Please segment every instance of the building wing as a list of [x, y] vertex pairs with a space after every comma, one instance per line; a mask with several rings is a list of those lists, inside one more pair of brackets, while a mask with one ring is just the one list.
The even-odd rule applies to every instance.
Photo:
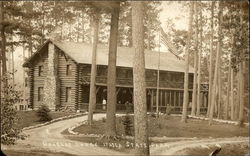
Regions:
[[[185, 61], [177, 58], [175, 55], [169, 52], [159, 52], [147, 50], [145, 50], [145, 63], [146, 69], [151, 69], [156, 70], [158, 69], [159, 55], [160, 53], [160, 70], [168, 71], [183, 72], [185, 71]], [[72, 42], [62, 41], [64, 42], [50, 41], [52, 42], [67, 55], [76, 62], [82, 64], [91, 64], [92, 56], [92, 46], [91, 44]], [[118, 47], [117, 52], [117, 66], [124, 67], [133, 67], [133, 52], [134, 52], [133, 48], [125, 47]], [[108, 46], [100, 45], [98, 45], [97, 52], [97, 65], [108, 65]], [[25, 67], [34, 57], [34, 55], [36, 55], [41, 51], [38, 51], [35, 53], [25, 62], [23, 66]], [[194, 73], [194, 69], [190, 65], [189, 70], [190, 73]], [[47, 45], [48, 41], [44, 44], [44, 46], [43, 47]]]

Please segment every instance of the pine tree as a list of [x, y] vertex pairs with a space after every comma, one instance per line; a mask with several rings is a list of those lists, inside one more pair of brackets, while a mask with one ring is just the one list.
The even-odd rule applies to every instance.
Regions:
[[214, 31], [214, 7], [215, 3], [214, 1], [210, 2], [212, 3], [211, 6], [211, 32], [210, 47], [210, 57], [209, 61], [210, 59], [209, 63], [210, 61], [209, 68], [209, 92], [208, 101], [207, 116], [209, 116], [210, 112], [211, 101], [212, 89], [212, 80], [213, 64], [213, 47]]
[[149, 155], [148, 131], [147, 118], [146, 94], [145, 73], [145, 67], [144, 46], [144, 41], [143, 18], [144, 14], [143, 7], [143, 2], [139, 1], [133, 1], [132, 4], [132, 34], [134, 51], [133, 66], [133, 74], [134, 96], [134, 110], [135, 114], [134, 114], [135, 136], [135, 144], [139, 145], [143, 145], [143, 148], [136, 146], [135, 147], [135, 154], [138, 155], [145, 155], [145, 156]]
[[189, 54], [191, 41], [192, 33], [193, 14], [194, 6], [194, 2], [190, 2], [190, 6], [189, 19], [188, 32], [188, 36], [185, 49], [185, 67], [184, 84], [184, 89], [183, 104], [182, 117], [181, 121], [184, 122], [186, 122], [187, 118], [187, 109], [189, 100], [188, 87], [188, 80], [189, 64]]
[[92, 19], [93, 25], [93, 42], [92, 55], [91, 72], [90, 88], [89, 101], [89, 105], [88, 120], [88, 124], [91, 125], [92, 125], [93, 117], [93, 113], [95, 109], [96, 103], [96, 85], [95, 87], [96, 81], [96, 61], [97, 55], [96, 57], [97, 50], [98, 38], [99, 24], [99, 20], [100, 16], [99, 11], [97, 8], [94, 8], [92, 16], [93, 20]]
[[222, 34], [221, 30], [222, 14], [222, 2], [218, 2], [219, 4], [218, 23], [218, 36], [217, 49], [216, 60], [214, 76], [213, 82], [213, 86], [212, 86], [213, 88], [211, 100], [210, 112], [209, 117], [209, 125], [213, 124], [212, 123], [214, 112], [214, 108], [216, 100], [215, 101], [216, 95], [217, 90], [218, 92], [218, 86], [217, 88], [218, 82], [218, 71], [220, 67], [220, 63], [219, 65], [221, 54], [221, 44]]
[[106, 131], [106, 135], [109, 137], [114, 137], [116, 134], [116, 106], [117, 102], [116, 97], [117, 96], [116, 91], [116, 64], [117, 50], [118, 30], [119, 15], [120, 7], [120, 2], [116, 3], [116, 7], [111, 11], [111, 26], [110, 30], [109, 49], [108, 69], [107, 84], [107, 88], [108, 92], [107, 99], [107, 114]]
[[192, 101], [192, 108], [191, 115], [194, 116], [195, 116], [196, 109], [197, 105], [197, 73], [198, 67], [197, 69], [198, 59], [198, 49], [199, 51], [198, 44], [198, 2], [195, 2], [195, 43], [194, 60], [194, 75], [193, 84]]

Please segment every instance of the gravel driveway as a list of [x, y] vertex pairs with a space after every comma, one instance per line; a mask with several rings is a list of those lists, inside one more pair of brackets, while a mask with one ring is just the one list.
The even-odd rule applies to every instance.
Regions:
[[[78, 123], [87, 120], [87, 115], [83, 116], [70, 119], [56, 122], [49, 125], [44, 126], [28, 130], [24, 130], [25, 134], [30, 135], [24, 140], [18, 140], [17, 145], [13, 146], [4, 146], [3, 148], [18, 150], [48, 150], [56, 152], [62, 152], [69, 153], [73, 155], [128, 155], [128, 153], [123, 153], [105, 148], [99, 147], [93, 144], [89, 144], [76, 141], [70, 140], [64, 137], [61, 132], [70, 127], [74, 126]], [[213, 144], [234, 143], [249, 142], [249, 137], [236, 137], [232, 138], [226, 138], [206, 139], [184, 140], [180, 141], [158, 144], [150, 148], [151, 155], [181, 155], [177, 152], [184, 150], [185, 148], [196, 147], [200, 147]], [[94, 114], [94, 120], [99, 120], [106, 116], [105, 114]]]
[[[48, 125], [37, 128], [32, 129], [23, 131], [25, 134], [30, 135], [24, 140], [19, 140], [18, 139], [17, 144], [18, 145], [5, 147], [5, 148], [17, 150], [20, 149], [25, 150], [22, 148], [28, 148], [27, 150], [35, 149], [36, 150], [48, 150], [56, 152], [62, 152], [69, 153], [75, 155], [126, 155], [123, 153], [111, 150], [104, 148], [98, 147], [93, 144], [85, 144], [80, 142], [67, 139], [61, 134], [61, 132], [68, 128], [73, 126], [78, 123], [82, 121], [87, 120], [87, 115], [84, 116], [75, 118], [61, 121]], [[95, 114], [94, 116], [94, 120], [97, 120], [102, 118], [106, 116], [105, 114]]]

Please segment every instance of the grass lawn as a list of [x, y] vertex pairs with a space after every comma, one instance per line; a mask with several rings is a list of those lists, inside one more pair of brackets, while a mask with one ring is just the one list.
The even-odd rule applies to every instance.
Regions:
[[[249, 144], [245, 143], [241, 143], [243, 144], [227, 144], [221, 145], [221, 151], [216, 155], [219, 156], [244, 156], [249, 154]], [[185, 155], [200, 156], [202, 155], [207, 156], [216, 149], [219, 147], [217, 147], [213, 145], [214, 146], [209, 146], [209, 150], [208, 148], [189, 148], [184, 150]]]
[[[36, 112], [34, 111], [19, 111], [18, 110], [17, 115], [19, 119], [17, 126], [18, 128], [22, 128], [35, 125], [38, 124], [42, 123], [44, 122], [39, 122], [39, 118], [36, 116]], [[50, 116], [51, 114], [52, 119], [60, 118], [61, 117], [71, 115], [76, 113], [62, 112], [49, 112]]]
[[59, 152], [53, 152], [41, 150], [42, 151], [37, 150], [25, 151], [7, 150], [3, 150], [5, 151], [2, 151], [5, 155], [10, 156], [74, 156], [72, 155], [67, 153]]
[[[245, 136], [249, 136], [249, 132], [248, 127], [241, 128], [237, 126], [233, 125], [218, 123], [214, 122], [214, 124], [208, 127], [208, 121], [193, 119], [188, 119], [188, 123], [181, 123], [181, 117], [177, 116], [162, 116], [158, 118], [152, 117], [150, 116], [148, 119], [149, 137], [156, 137], [154, 136], [160, 137], [164, 136], [169, 137], [190, 137], [205, 138], [210, 137], [219, 138], [224, 137]], [[92, 127], [88, 125], [84, 125], [77, 127], [74, 131], [84, 134], [104, 134], [105, 120], [94, 121]], [[122, 121], [126, 118], [124, 117], [117, 117], [116, 121], [117, 133], [119, 135], [125, 135], [124, 125]], [[134, 136], [134, 131], [132, 126], [132, 130], [131, 132]], [[133, 124], [133, 116], [130, 117]]]
[[[248, 131], [248, 127], [241, 128], [234, 125], [215, 123], [211, 126], [208, 126], [208, 121], [193, 119], [189, 119], [187, 123], [181, 123], [181, 117], [175, 116], [161, 116], [157, 118], [149, 116], [148, 118], [149, 136], [153, 137], [155, 136], [160, 137], [164, 136], [169, 137], [189, 137], [206, 138], [211, 137], [218, 138], [225, 137], [244, 136], [248, 136], [249, 132]], [[69, 139], [92, 144], [98, 145], [98, 146], [120, 151], [127, 153], [131, 153], [134, 147], [133, 144], [133, 140], [120, 139], [118, 140], [109, 140], [105, 138], [90, 137], [84, 136], [79, 136], [69, 135], [67, 128], [62, 134], [68, 134], [64, 137], [70, 138]], [[105, 132], [104, 127], [105, 129], [105, 124], [106, 120], [103, 118], [102, 120], [94, 121], [92, 126], [87, 125], [83, 125], [77, 128], [73, 131], [83, 134], [99, 134], [103, 135]], [[123, 123], [125, 116], [121, 117], [117, 117], [116, 122], [117, 132], [118, 136], [125, 135], [125, 129]], [[134, 134], [133, 126], [131, 132], [133, 136]], [[133, 124], [133, 116], [130, 116], [131, 120]], [[161, 141], [153, 143], [161, 143]], [[209, 153], [211, 150], [206, 151]]]

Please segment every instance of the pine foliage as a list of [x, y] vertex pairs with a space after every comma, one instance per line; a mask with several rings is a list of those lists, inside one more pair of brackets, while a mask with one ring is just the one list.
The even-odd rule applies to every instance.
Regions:
[[48, 121], [52, 120], [52, 118], [49, 113], [50, 111], [48, 107], [46, 106], [48, 105], [41, 105], [36, 112], [36, 114], [39, 118], [39, 121], [43, 122], [44, 121]]

